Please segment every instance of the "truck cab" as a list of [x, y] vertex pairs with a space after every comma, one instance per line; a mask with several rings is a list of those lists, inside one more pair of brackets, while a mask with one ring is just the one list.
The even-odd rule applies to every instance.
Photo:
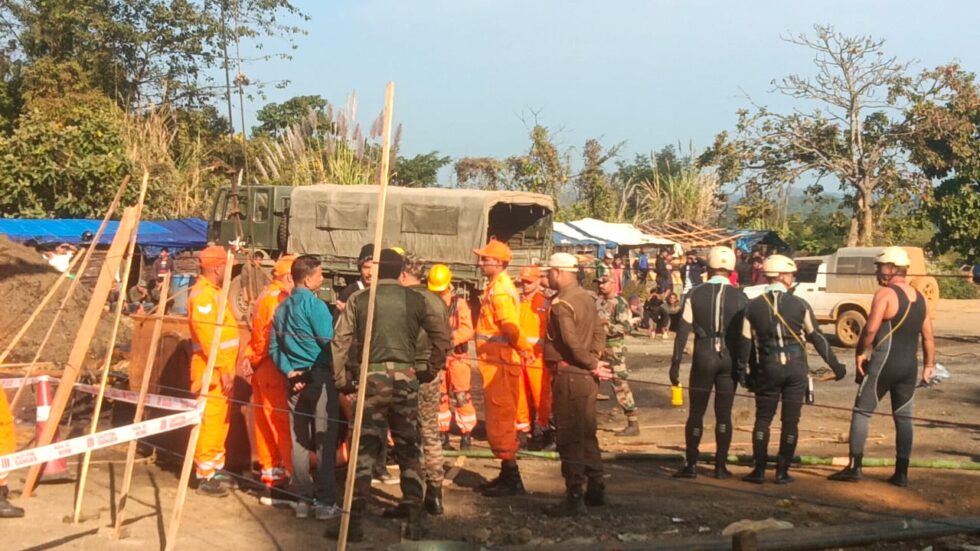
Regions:
[[208, 240], [217, 243], [230, 243], [240, 235], [247, 246], [252, 247], [264, 258], [275, 258], [286, 246], [287, 224], [292, 186], [256, 185], [239, 187], [236, 194], [230, 186], [219, 189], [212, 210], [208, 228]]

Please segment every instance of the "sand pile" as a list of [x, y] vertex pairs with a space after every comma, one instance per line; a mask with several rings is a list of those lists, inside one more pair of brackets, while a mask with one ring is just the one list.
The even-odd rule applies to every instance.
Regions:
[[[15, 335], [26, 322], [40, 302], [60, 276], [35, 249], [15, 243], [0, 234], [0, 303], [5, 308], [0, 318], [0, 350], [5, 349]], [[61, 364], [67, 360], [77, 332], [91, 297], [91, 291], [84, 282], [77, 287], [59, 319], [40, 359]], [[28, 332], [7, 359], [6, 363], [26, 362], [31, 360], [50, 326], [71, 282], [66, 281], [35, 321]], [[112, 314], [107, 312], [102, 314], [85, 366], [92, 367], [104, 358], [112, 328]], [[129, 322], [125, 319], [120, 328], [117, 349], [130, 340]]]

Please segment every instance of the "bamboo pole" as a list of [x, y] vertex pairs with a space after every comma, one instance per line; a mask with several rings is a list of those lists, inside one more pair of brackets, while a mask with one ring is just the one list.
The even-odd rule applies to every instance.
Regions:
[[[359, 451], [365, 398], [367, 383], [368, 367], [376, 301], [377, 284], [369, 286], [368, 310], [362, 351], [350, 453], [346, 479], [341, 522], [336, 551], [345, 551], [347, 542]], [[383, 236], [388, 179], [394, 92], [394, 82], [389, 82], [387, 86], [383, 126], [383, 138], [378, 205], [376, 211], [376, 222], [374, 238], [374, 256], [371, 271], [371, 281], [376, 282], [378, 278], [382, 240]]]
[[[79, 283], [97, 246], [103, 235], [110, 219], [118, 207], [120, 201], [132, 177], [127, 175], [121, 183], [93, 239], [85, 253], [76, 275], [63, 298], [47, 331], [39, 346], [31, 363], [37, 363], [61, 316]], [[17, 390], [9, 404], [10, 410], [14, 411], [26, 385], [22, 384]], [[35, 370], [32, 364], [25, 374], [25, 379], [30, 378]]]
[[[130, 236], [125, 263], [126, 268], [122, 273], [119, 288], [119, 297], [117, 301], [113, 327], [109, 340], [95, 403], [89, 434], [93, 436], [97, 431], [104, 397], [119, 328], [127, 301], [125, 295], [129, 282], [136, 250], [138, 235], [138, 228], [141, 216], [149, 179], [149, 173], [144, 171], [135, 212], [135, 222]], [[83, 456], [72, 520], [75, 525], [79, 522], [80, 516], [91, 458], [92, 451], [87, 449]]]
[[[61, 417], [72, 393], [95, 332], [122, 257], [129, 242], [130, 233], [134, 228], [135, 208], [126, 208], [101, 269], [98, 280], [77, 333], [63, 374], [52, 402], [49, 420], [37, 441], [37, 448], [50, 444], [60, 424]], [[28, 472], [22, 495], [30, 498], [44, 464], [37, 464], [32, 466]]]
[[234, 250], [229, 249], [226, 256], [226, 266], [220, 295], [217, 306], [218, 322], [215, 326], [212, 343], [208, 355], [208, 361], [202, 379], [201, 392], [197, 400], [197, 409], [202, 420], [193, 426], [185, 453], [180, 479], [177, 489], [177, 495], [170, 525], [167, 532], [165, 551], [172, 551], [175, 547], [188, 486], [191, 469], [193, 465], [194, 452], [199, 438], [211, 380], [219, 350], [224, 318], [224, 313], [227, 307], [231, 276], [234, 260]]
[[[150, 382], [155, 364], [158, 346], [162, 330], [164, 317], [166, 312], [165, 307], [168, 295], [171, 274], [168, 272], [164, 277], [160, 298], [160, 307], [153, 326], [150, 345], [147, 356], [147, 362], [143, 374], [133, 422], [137, 423], [143, 421], [143, 415]], [[128, 445], [123, 481], [117, 506], [114, 530], [114, 539], [120, 539], [121, 535], [125, 509], [131, 484], [137, 449], [138, 441], [132, 440]]]

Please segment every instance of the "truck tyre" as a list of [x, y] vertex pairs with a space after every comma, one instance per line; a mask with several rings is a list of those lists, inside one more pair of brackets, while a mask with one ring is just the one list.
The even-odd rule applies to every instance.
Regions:
[[251, 302], [248, 296], [246, 284], [244, 286], [243, 275], [244, 274], [240, 273], [233, 277], [230, 283], [229, 289], [228, 300], [234, 316], [240, 321], [248, 321], [250, 318], [250, 312]]
[[288, 210], [277, 229], [277, 242], [278, 250], [283, 254], [287, 249], [289, 235], [288, 230]]
[[855, 348], [866, 323], [866, 317], [861, 311], [852, 309], [841, 312], [837, 318], [835, 328], [835, 333], [838, 340], [842, 346], [849, 348]]

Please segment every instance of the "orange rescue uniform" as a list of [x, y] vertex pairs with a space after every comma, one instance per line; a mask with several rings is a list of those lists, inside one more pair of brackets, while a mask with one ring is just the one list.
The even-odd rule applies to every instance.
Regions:
[[[225, 467], [225, 442], [229, 429], [229, 401], [222, 389], [222, 375], [235, 377], [239, 348], [239, 332], [237, 322], [228, 304], [223, 314], [219, 316], [218, 301], [221, 288], [200, 276], [189, 293], [188, 318], [193, 347], [191, 363], [191, 392], [204, 392], [207, 397], [200, 428], [200, 435], [195, 452], [196, 477], [209, 480], [217, 471]], [[201, 389], [215, 332], [215, 326], [220, 323], [221, 327], [217, 357], [208, 389]]]
[[520, 389], [517, 416], [517, 431], [530, 432], [531, 422], [529, 403], [533, 405], [537, 425], [542, 428], [546, 428], [551, 414], [551, 390], [550, 375], [545, 368], [543, 358], [543, 342], [546, 331], [550, 301], [539, 291], [535, 291], [530, 297], [521, 297], [519, 316], [522, 337], [531, 348], [529, 356], [523, 360], [523, 379]]
[[517, 440], [515, 423], [522, 374], [521, 359], [518, 351], [514, 346], [526, 348], [521, 342], [509, 343], [501, 328], [509, 326], [519, 333], [519, 295], [510, 277], [503, 270], [490, 281], [481, 299], [481, 305], [475, 334], [478, 365], [483, 381], [487, 439], [496, 457], [502, 460], [516, 460]]
[[461, 297], [446, 294], [442, 297], [450, 312], [450, 323], [453, 330], [453, 345], [455, 349], [448, 357], [446, 370], [441, 385], [441, 399], [438, 419], [440, 432], [449, 432], [452, 419], [449, 391], [451, 391], [456, 403], [455, 412], [457, 426], [464, 435], [470, 433], [476, 425], [477, 419], [471, 395], [471, 368], [467, 345], [474, 338], [474, 330], [471, 311], [465, 300]]
[[261, 480], [269, 486], [289, 477], [292, 470], [291, 459], [291, 441], [286, 376], [276, 366], [269, 355], [273, 316], [279, 304], [290, 295], [283, 282], [273, 280], [259, 295], [253, 309], [251, 337], [246, 356], [253, 367], [252, 384], [252, 402], [255, 406], [255, 444], [261, 471]]
[[[0, 457], [9, 454], [16, 452], [15, 427], [15, 423], [7, 401], [5, 390], [0, 389]], [[0, 488], [6, 484], [7, 472], [0, 471]]]

